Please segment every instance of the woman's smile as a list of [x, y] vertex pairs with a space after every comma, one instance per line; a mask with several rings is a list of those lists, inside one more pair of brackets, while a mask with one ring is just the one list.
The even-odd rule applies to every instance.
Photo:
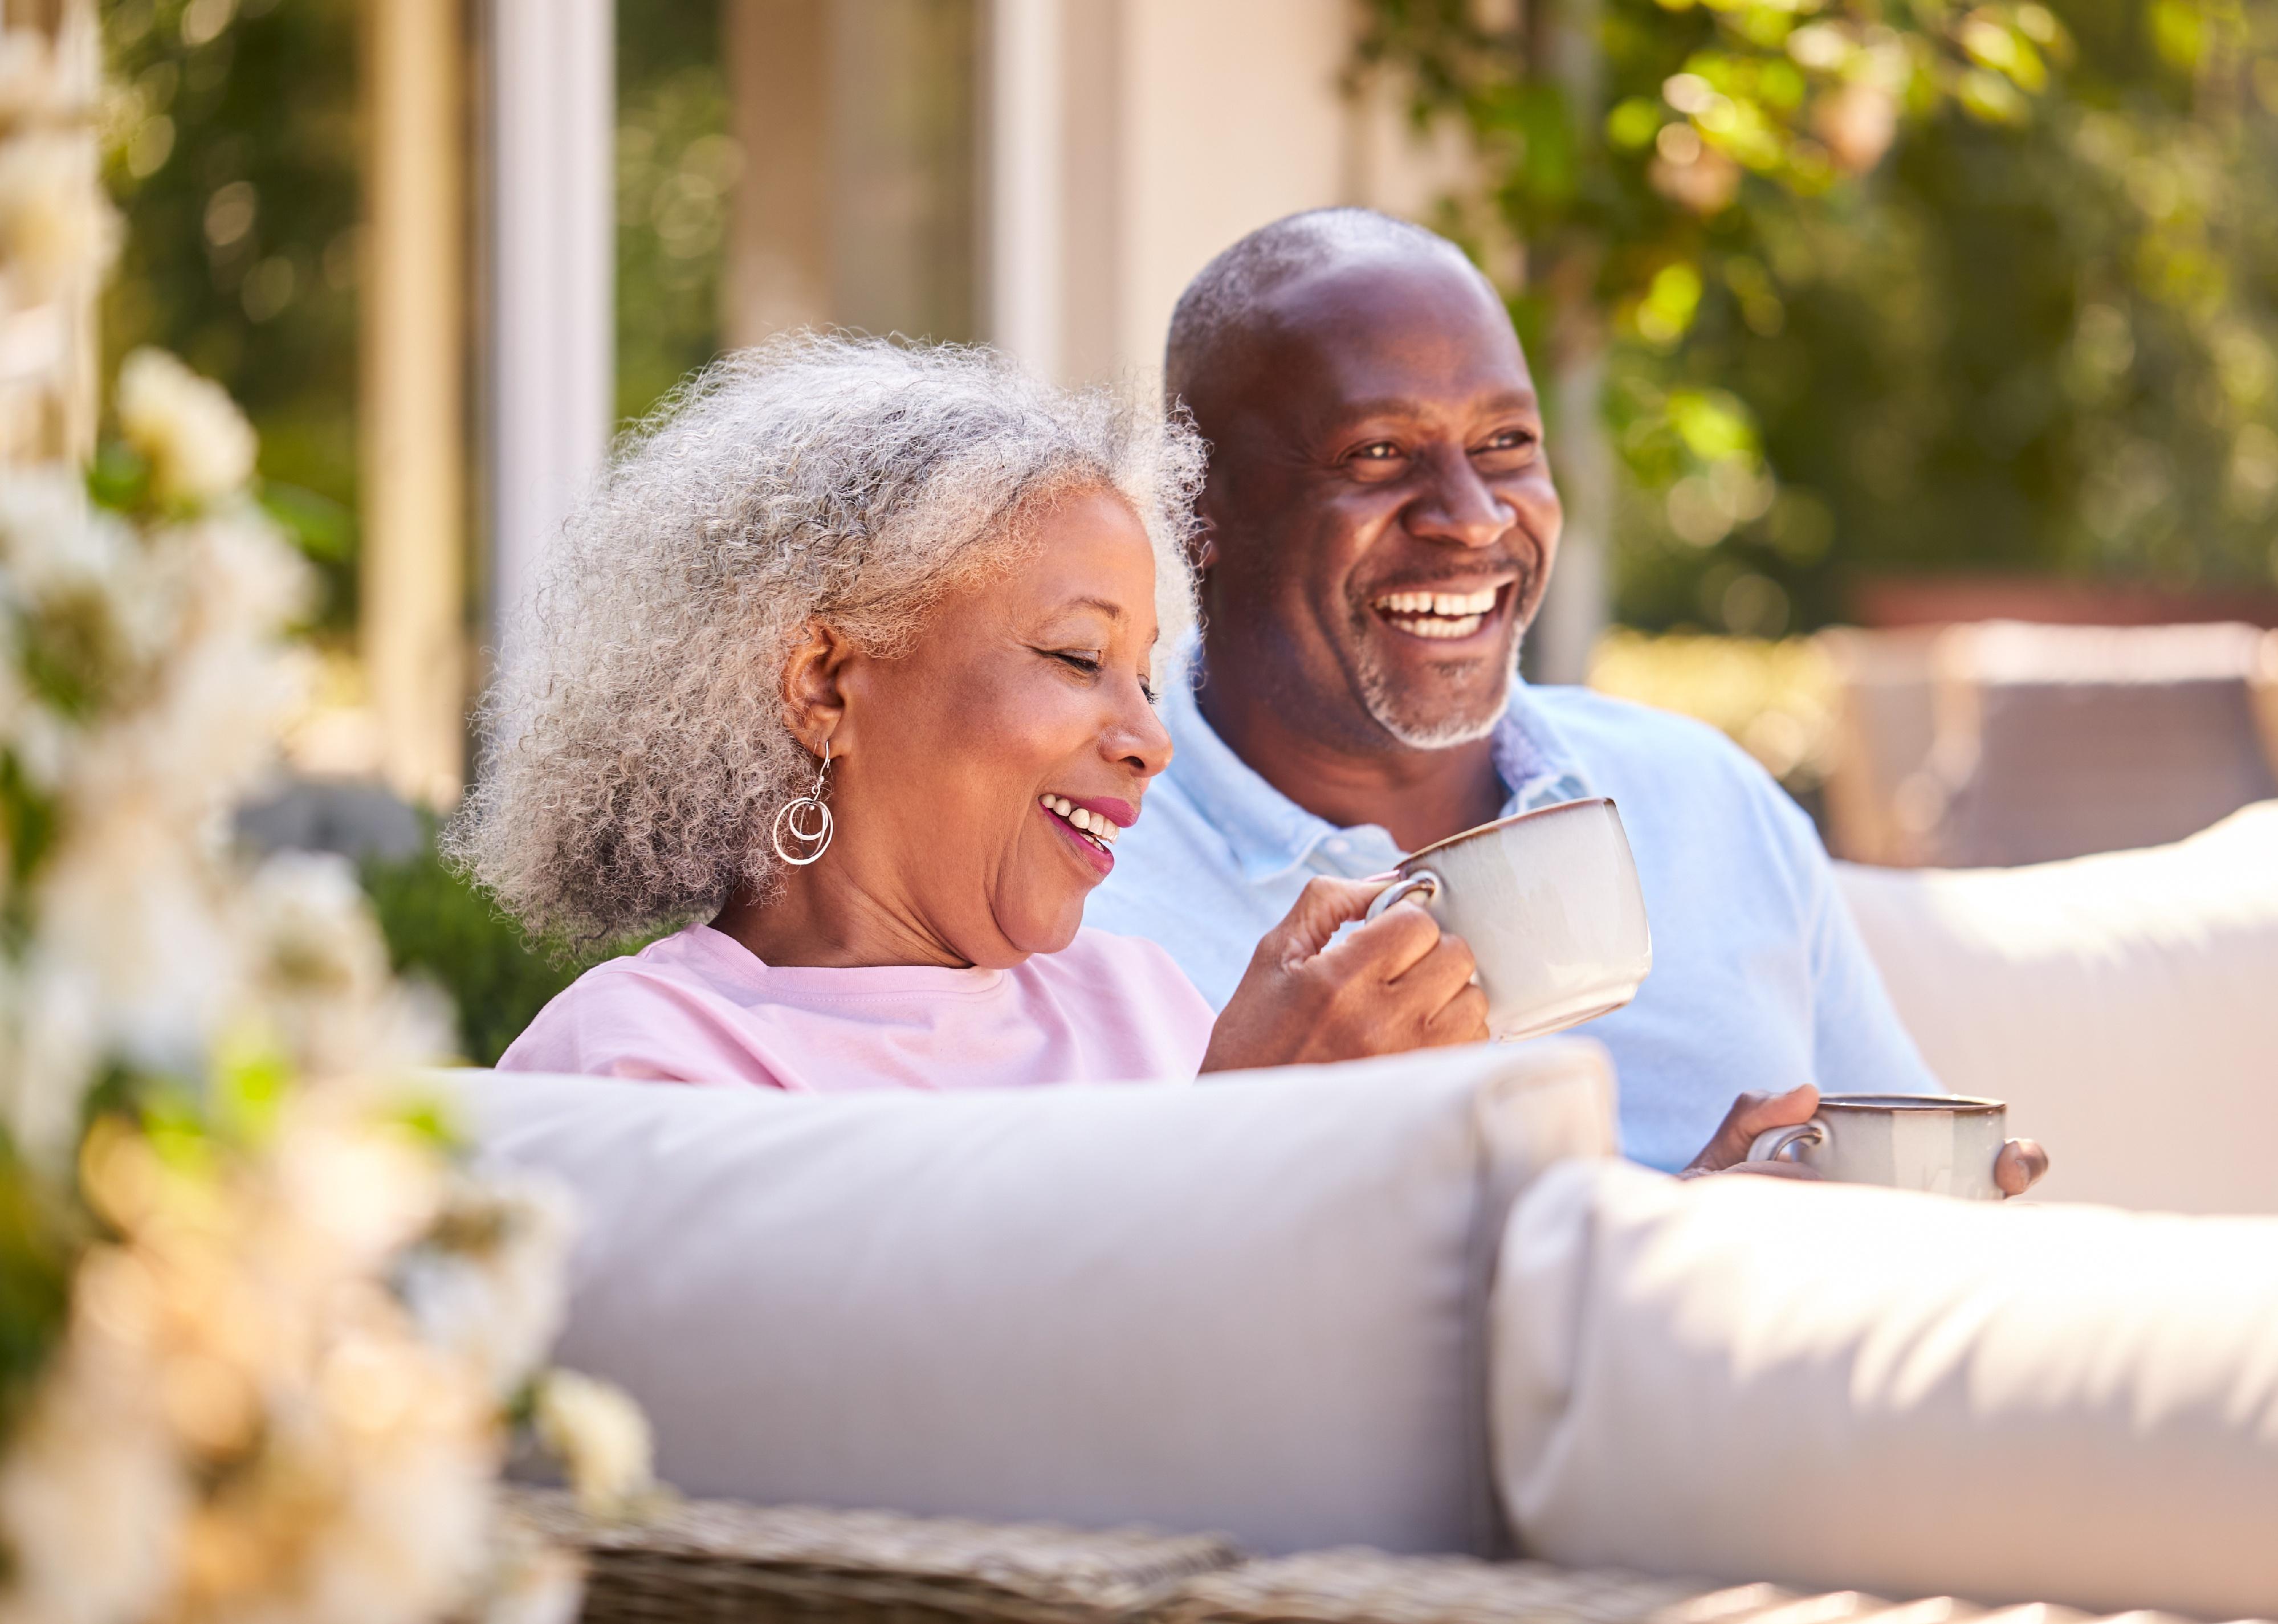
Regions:
[[1038, 797], [1039, 809], [1081, 856], [1103, 878], [1113, 869], [1112, 846], [1121, 830], [1137, 820], [1138, 808], [1128, 802], [1108, 797], [1072, 798], [1047, 793]]

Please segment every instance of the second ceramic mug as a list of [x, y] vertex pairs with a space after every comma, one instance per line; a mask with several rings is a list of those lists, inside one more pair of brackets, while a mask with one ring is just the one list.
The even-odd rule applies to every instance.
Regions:
[[1398, 867], [1399, 878], [1375, 898], [1367, 914], [1372, 919], [1397, 902], [1412, 897], [1472, 949], [1488, 1005], [1490, 1036], [1510, 1041], [1554, 1033], [1624, 1005], [1632, 999], [1652, 965], [1650, 934], [1632, 855], [1613, 801], [1599, 797], [1540, 808], [1478, 827], [1410, 854]]
[[1961, 1095], [1836, 1095], [1823, 1096], [1815, 1117], [1800, 1125], [1767, 1130], [1753, 1141], [1748, 1161], [1794, 1161], [1836, 1182], [1870, 1184], [1979, 1200], [2001, 1200], [1994, 1168], [2007, 1139], [2006, 1104], [2000, 1101]]

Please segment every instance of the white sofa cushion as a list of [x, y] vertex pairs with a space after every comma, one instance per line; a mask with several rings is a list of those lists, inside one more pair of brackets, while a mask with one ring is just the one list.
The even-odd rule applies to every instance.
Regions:
[[988, 1517], [1220, 1529], [1266, 1552], [1360, 1542], [1395, 1551], [1492, 1552], [1502, 1534], [1489, 1483], [1484, 1409], [1486, 1292], [1503, 1214], [1513, 1192], [1551, 1157], [1611, 1152], [1611, 1071], [1596, 1046], [1578, 1041], [1229, 1077], [1199, 1085], [799, 1098], [573, 1078], [479, 1073], [459, 1083], [487, 1157], [559, 1175], [583, 1208], [562, 1362], [623, 1383], [649, 1410], [663, 1477], [688, 1493]]
[[2101, 1612], [2151, 1606], [2219, 1618], [2278, 1615], [2278, 1219], [2187, 1217], [2085, 1207], [2004, 1207], [1855, 1186], [1803, 1187], [1739, 1176], [1685, 1185], [1618, 1163], [1553, 1169], [1513, 1212], [1498, 1275], [1492, 1400], [1498, 1475], [1525, 1551], [1556, 1561], [1910, 1597], [1952, 1594], [1986, 1603], [2053, 1600]]
[[2269, 1212], [2278, 1204], [2278, 803], [2264, 803], [2177, 844], [2008, 870], [1892, 871], [1838, 865], [1841, 888], [1906, 1025], [1948, 1089], [2009, 1100], [2011, 1132], [2039, 1138], [2052, 1152], [2052, 1170], [2037, 1196], [2192, 1212]]

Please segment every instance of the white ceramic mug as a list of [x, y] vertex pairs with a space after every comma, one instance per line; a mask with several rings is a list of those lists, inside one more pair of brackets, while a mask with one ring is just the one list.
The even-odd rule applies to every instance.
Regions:
[[1556, 804], [1486, 824], [1416, 851], [1398, 866], [1399, 878], [1372, 901], [1370, 919], [1403, 899], [1416, 899], [1441, 925], [1471, 946], [1489, 1004], [1487, 1025], [1492, 1037], [1511, 1041], [1563, 1030], [1630, 1003], [1651, 967], [1651, 938], [1633, 858], [1614, 802], [1598, 797]]
[[1810, 1167], [1826, 1179], [1941, 1193], [1976, 1200], [1999, 1200], [2002, 1194], [1995, 1180], [1995, 1163], [2007, 1139], [2005, 1102], [1963, 1095], [1823, 1095], [1816, 1115], [1806, 1124], [1766, 1131], [1755, 1139], [1747, 1155], [1751, 1162], [1787, 1161]]

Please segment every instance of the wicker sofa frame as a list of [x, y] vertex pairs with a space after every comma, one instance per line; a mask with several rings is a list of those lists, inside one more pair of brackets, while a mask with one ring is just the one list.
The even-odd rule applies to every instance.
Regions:
[[1768, 1584], [1724, 1586], [1560, 1567], [1537, 1561], [1492, 1562], [1456, 1557], [1400, 1557], [1357, 1549], [1255, 1560], [1217, 1536], [1170, 1536], [1143, 1530], [1089, 1531], [800, 1507], [759, 1508], [722, 1501], [665, 1502], [635, 1519], [612, 1521], [587, 1518], [560, 1491], [516, 1491], [513, 1512], [544, 1536], [582, 1552], [587, 1567], [583, 1624], [2173, 1624], [2189, 1621], [2144, 1612], [2096, 1620], [2091, 1614], [2045, 1604], [1990, 1609], [1945, 1597], [1896, 1603], [1851, 1590], [1808, 1596]]

